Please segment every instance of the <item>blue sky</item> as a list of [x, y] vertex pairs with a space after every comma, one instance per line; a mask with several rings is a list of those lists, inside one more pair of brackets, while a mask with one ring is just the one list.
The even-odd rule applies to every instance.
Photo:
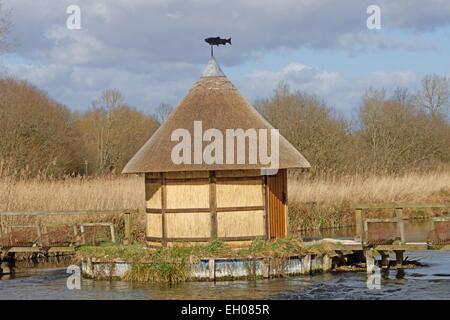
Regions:
[[[431, 73], [450, 75], [450, 1], [439, 0], [423, 1], [416, 0], [380, 1], [353, 0], [341, 1], [325, 0], [321, 1], [299, 0], [271, 1], [267, 0], [227, 1], [210, 0], [166, 1], [122, 0], [74, 1], [59, 0], [23, 1], [0, 0], [8, 8], [12, 9], [13, 31], [9, 38], [17, 43], [16, 51], [1, 58], [8, 75], [27, 80], [49, 93], [51, 97], [75, 110], [86, 110], [103, 89], [115, 88], [122, 91], [127, 102], [146, 112], [152, 112], [159, 103], [167, 102], [175, 106], [199, 77], [209, 55], [209, 48], [202, 40], [207, 36], [219, 35], [233, 38], [233, 45], [216, 49], [216, 57], [227, 76], [250, 101], [270, 96], [279, 81], [286, 81], [293, 90], [301, 90], [320, 96], [344, 114], [350, 114], [358, 105], [367, 87], [393, 89], [397, 86], [407, 87], [413, 92], [419, 87], [422, 76]], [[68, 15], [65, 11], [69, 4], [80, 5], [82, 26], [81, 30], [68, 30], [65, 24]], [[366, 24], [366, 7], [372, 3], [381, 8], [381, 30], [368, 30]]]

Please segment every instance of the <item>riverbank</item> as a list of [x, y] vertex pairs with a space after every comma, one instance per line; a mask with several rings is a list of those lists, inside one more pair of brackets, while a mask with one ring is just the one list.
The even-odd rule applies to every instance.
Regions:
[[154, 249], [137, 244], [128, 246], [117, 245], [83, 246], [77, 250], [77, 256], [82, 266], [83, 274], [95, 278], [120, 279], [139, 282], [174, 283], [192, 280], [221, 280], [266, 278], [287, 275], [307, 274], [331, 270], [331, 258], [326, 254], [332, 249], [325, 243], [306, 244], [295, 238], [289, 238], [270, 241], [256, 240], [248, 247], [238, 249], [229, 247], [220, 240], [214, 240], [205, 245], [185, 246]]

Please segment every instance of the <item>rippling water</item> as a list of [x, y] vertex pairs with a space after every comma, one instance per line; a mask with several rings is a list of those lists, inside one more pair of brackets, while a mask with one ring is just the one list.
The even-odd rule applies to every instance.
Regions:
[[214, 283], [206, 282], [188, 282], [169, 287], [146, 284], [135, 284], [119, 281], [96, 281], [83, 279], [81, 290], [68, 290], [66, 284], [68, 274], [65, 268], [21, 268], [14, 278], [4, 277], [0, 281], [0, 299], [215, 299], [247, 299], [251, 298], [260, 299], [450, 299], [450, 251], [429, 251], [425, 252], [410, 252], [405, 254], [411, 259], [419, 259], [429, 266], [401, 271], [391, 270], [384, 274], [381, 283], [381, 289], [367, 289], [367, 276], [365, 272], [351, 272], [329, 273], [318, 275], [266, 280], [221, 282]]

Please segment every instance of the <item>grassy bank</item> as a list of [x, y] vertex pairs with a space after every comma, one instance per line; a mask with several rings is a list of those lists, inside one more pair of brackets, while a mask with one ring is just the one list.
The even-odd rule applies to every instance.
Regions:
[[[419, 202], [450, 202], [450, 170], [437, 172], [423, 173], [410, 173], [399, 176], [351, 176], [309, 179], [305, 177], [301, 178], [291, 178], [289, 182], [289, 203], [290, 225], [292, 229], [315, 229], [353, 225], [353, 215], [352, 206], [358, 203]], [[129, 208], [135, 208], [144, 209], [144, 192], [142, 176], [126, 176], [120, 175], [89, 178], [67, 178], [62, 180], [40, 179], [16, 180], [5, 178], [0, 178], [0, 211], [53, 210], [114, 209]], [[144, 215], [140, 215], [140, 224], [144, 230]]]
[[220, 240], [215, 240], [203, 245], [170, 247], [166, 248], [154, 249], [147, 248], [145, 245], [138, 244], [127, 246], [107, 244], [96, 246], [81, 246], [77, 251], [77, 256], [79, 259], [94, 258], [104, 262], [111, 262], [117, 259], [123, 260], [133, 264], [132, 269], [124, 278], [129, 281], [144, 282], [175, 283], [189, 280], [191, 272], [191, 264], [196, 262], [203, 258], [227, 258], [227, 257], [247, 259], [251, 262], [255, 258], [271, 258], [272, 262], [281, 264], [285, 263], [288, 257], [294, 255], [304, 255], [308, 253], [314, 253], [319, 254], [326, 253], [328, 249], [323, 245], [307, 246], [297, 238], [293, 238], [280, 239], [271, 241], [255, 240], [249, 247], [238, 249], [229, 247]]

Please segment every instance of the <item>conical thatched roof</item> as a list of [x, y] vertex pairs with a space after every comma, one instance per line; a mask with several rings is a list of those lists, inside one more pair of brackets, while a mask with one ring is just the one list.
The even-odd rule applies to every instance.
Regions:
[[[245, 164], [226, 164], [224, 158], [224, 164], [178, 164], [174, 164], [171, 158], [172, 149], [180, 142], [171, 140], [172, 131], [181, 128], [188, 129], [194, 141], [194, 121], [202, 121], [203, 132], [210, 128], [220, 129], [225, 139], [225, 129], [270, 129], [274, 129], [246, 100], [226, 77], [212, 56], [202, 76], [194, 85], [178, 106], [161, 126], [134, 156], [123, 169], [123, 173], [157, 172], [205, 170], [260, 169], [268, 167], [259, 163], [249, 164], [247, 159]], [[279, 168], [309, 168], [310, 164], [284, 137], [280, 136], [279, 143]], [[192, 148], [192, 159], [194, 159], [194, 148]], [[204, 147], [211, 142], [203, 142]], [[245, 154], [248, 160], [248, 147]], [[270, 142], [268, 148], [270, 154]]]

